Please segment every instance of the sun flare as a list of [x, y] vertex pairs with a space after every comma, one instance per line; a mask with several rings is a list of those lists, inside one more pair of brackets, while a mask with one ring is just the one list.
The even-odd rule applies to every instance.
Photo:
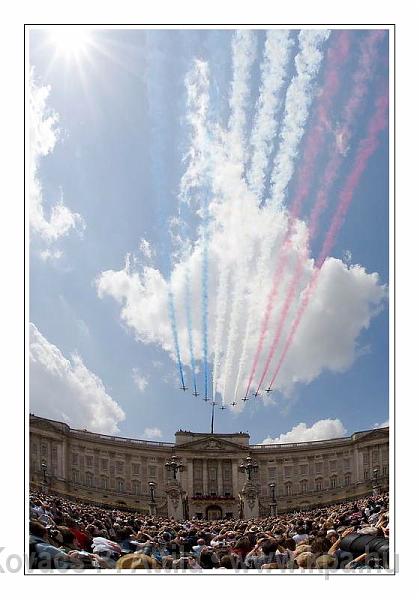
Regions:
[[50, 31], [50, 41], [55, 48], [58, 54], [69, 59], [78, 59], [85, 55], [92, 43], [92, 37], [90, 31], [84, 28], [70, 26], [68, 27], [58, 27]]

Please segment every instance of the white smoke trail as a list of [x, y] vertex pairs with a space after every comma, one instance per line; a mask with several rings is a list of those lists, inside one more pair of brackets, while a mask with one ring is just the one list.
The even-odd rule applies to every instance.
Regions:
[[180, 188], [180, 198], [186, 202], [191, 204], [191, 191], [202, 185], [208, 163], [208, 156], [209, 152], [208, 143], [207, 118], [209, 103], [209, 76], [207, 63], [199, 60], [195, 60], [193, 68], [187, 75], [185, 82], [187, 93], [187, 118], [192, 130], [191, 143], [185, 159], [188, 163], [187, 168], [181, 179]]
[[323, 56], [321, 49], [323, 44], [330, 34], [330, 30], [302, 30], [299, 35], [299, 51], [295, 58], [296, 73], [289, 86], [286, 94], [284, 118], [280, 134], [280, 142], [279, 149], [275, 158], [271, 180], [271, 198], [268, 202], [280, 206], [284, 204], [285, 191], [293, 174], [294, 162], [298, 152], [298, 147], [304, 133], [304, 130], [313, 96], [314, 80], [319, 70]]
[[[272, 199], [267, 202], [267, 207], [282, 207], [286, 188], [289, 183], [294, 171], [294, 162], [300, 141], [303, 135], [313, 95], [314, 80], [319, 70], [323, 56], [321, 49], [322, 45], [331, 33], [327, 30], [304, 30], [299, 33], [299, 50], [294, 60], [296, 68], [296, 73], [289, 84], [286, 94], [284, 114], [280, 134], [280, 145], [274, 161], [273, 173], [271, 177]], [[234, 400], [238, 399], [239, 387], [242, 383], [242, 379], [245, 367], [250, 368], [249, 362], [252, 358], [253, 350], [248, 348], [251, 329], [250, 321], [258, 312], [259, 299], [258, 286], [249, 294], [247, 320], [241, 355], [239, 361]], [[264, 266], [269, 264], [269, 258], [278, 237], [269, 230], [261, 243], [257, 262], [260, 270], [260, 282], [265, 280], [267, 274], [264, 271]]]
[[[230, 98], [229, 103], [231, 114], [229, 119], [227, 140], [228, 156], [222, 151], [219, 140], [218, 148], [213, 148], [213, 163], [221, 165], [227, 161], [239, 166], [239, 171], [231, 173], [233, 180], [242, 174], [245, 162], [245, 130], [247, 118], [247, 109], [250, 97], [250, 82], [252, 66], [256, 58], [257, 50], [257, 40], [255, 32], [250, 30], [237, 30], [234, 35], [232, 42], [232, 66], [233, 72]], [[227, 263], [228, 257], [222, 257], [222, 261], [216, 295], [216, 323], [213, 374], [213, 400], [215, 400], [223, 352], [223, 341], [228, 319], [229, 281], [231, 274], [231, 266]], [[214, 182], [214, 187], [229, 203], [231, 200], [231, 185], [225, 185], [232, 178], [228, 177], [222, 182], [222, 177]], [[233, 210], [224, 226], [229, 230], [232, 222]]]
[[229, 131], [229, 135], [230, 157], [232, 161], [239, 164], [242, 172], [246, 160], [245, 151], [245, 131], [247, 119], [247, 108], [250, 97], [250, 83], [252, 67], [257, 55], [257, 40], [256, 33], [251, 30], [237, 30], [234, 35], [232, 43], [232, 62], [233, 74], [230, 99], [229, 104], [231, 110], [231, 114], [228, 125]]
[[253, 152], [248, 177], [247, 177], [250, 188], [261, 202], [265, 183], [266, 171], [271, 153], [273, 149], [273, 143], [278, 123], [277, 115], [280, 103], [280, 92], [286, 81], [287, 68], [293, 42], [289, 30], [271, 30], [267, 32], [262, 69], [260, 91], [257, 107], [257, 113], [250, 139], [251, 152]]

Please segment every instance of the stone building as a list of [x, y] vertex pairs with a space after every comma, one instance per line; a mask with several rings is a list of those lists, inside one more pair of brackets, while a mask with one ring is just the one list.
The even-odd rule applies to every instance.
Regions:
[[147, 441], [100, 434], [70, 428], [67, 424], [30, 415], [30, 484], [89, 502], [182, 518], [193, 517], [213, 519], [240, 516], [248, 518], [356, 498], [371, 493], [373, 489], [388, 489], [389, 470], [389, 428], [384, 428], [354, 433], [349, 437], [313, 442], [264, 445], [250, 445], [248, 433], [214, 434], [177, 431], [174, 443]]

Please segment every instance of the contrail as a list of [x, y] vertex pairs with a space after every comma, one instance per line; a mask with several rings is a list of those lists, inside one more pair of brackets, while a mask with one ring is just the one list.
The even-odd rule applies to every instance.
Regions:
[[[374, 31], [364, 38], [361, 44], [358, 64], [352, 78], [352, 94], [342, 109], [343, 121], [341, 129], [341, 141], [344, 137], [346, 145], [350, 139], [351, 132], [357, 112], [366, 95], [373, 67], [376, 60], [377, 43], [383, 38], [383, 31]], [[325, 168], [322, 182], [317, 194], [315, 202], [311, 212], [308, 230], [308, 242], [315, 237], [320, 216], [327, 203], [327, 198], [333, 184], [337, 177], [345, 155], [340, 149], [337, 139], [334, 148], [330, 150], [330, 157]], [[295, 273], [289, 284], [288, 292], [284, 301], [277, 326], [261, 376], [258, 385], [257, 391], [260, 389], [273, 359], [275, 351], [283, 331], [286, 319], [298, 289], [299, 282], [303, 274], [305, 262], [305, 256], [301, 255], [298, 260]], [[337, 69], [340, 65], [336, 63], [336, 70], [329, 74], [323, 89], [333, 88], [337, 89], [338, 85]], [[322, 140], [316, 135], [307, 141], [312, 148], [313, 162], [322, 144]], [[307, 177], [303, 186], [299, 186], [300, 192], [297, 196], [297, 203], [301, 205], [302, 195], [309, 192], [309, 173], [306, 168]], [[318, 109], [318, 117], [327, 124], [329, 117], [327, 107], [322, 102]], [[339, 41], [339, 47], [348, 49], [348, 39]], [[283, 254], [283, 263], [288, 263], [289, 256]], [[331, 48], [336, 58], [336, 48]]]
[[172, 332], [173, 338], [177, 361], [181, 384], [182, 388], [186, 387], [185, 386], [185, 382], [180, 353], [179, 341], [177, 327], [176, 323], [175, 308], [173, 292], [171, 288], [171, 282], [169, 282], [168, 301], [168, 309]]
[[208, 197], [207, 192], [204, 192], [203, 205], [203, 222], [202, 237], [203, 251], [202, 274], [202, 319], [203, 341], [203, 357], [204, 379], [204, 399], [208, 399], [208, 238], [209, 234], [208, 229], [208, 222], [209, 218], [208, 209]]
[[[288, 257], [288, 252], [292, 246], [292, 227], [301, 210], [302, 204], [309, 192], [309, 188], [319, 151], [325, 141], [326, 131], [326, 117], [331, 111], [333, 101], [340, 87], [340, 70], [349, 55], [349, 32], [343, 31], [333, 37], [333, 43], [327, 51], [325, 73], [321, 94], [318, 99], [314, 121], [314, 125], [309, 129], [304, 149], [302, 162], [298, 170], [296, 191], [290, 209], [290, 214], [286, 231], [280, 249], [276, 268], [271, 289], [267, 301], [261, 325], [259, 338], [248, 381], [245, 397], [248, 396], [269, 327], [270, 318], [274, 309], [280, 284], [282, 280]], [[261, 378], [257, 391], [258, 393], [262, 380]], [[265, 375], [268, 367], [266, 362]]]
[[227, 316], [228, 288], [230, 270], [225, 266], [221, 271], [218, 284], [216, 303], [216, 315], [215, 338], [213, 370], [213, 400], [214, 402], [217, 390], [219, 373], [221, 365], [222, 346], [223, 334], [226, 322]]
[[269, 386], [272, 388], [287, 354], [291, 346], [303, 316], [314, 293], [318, 282], [322, 267], [334, 244], [338, 232], [342, 225], [353, 197], [354, 192], [367, 165], [370, 158], [379, 145], [379, 135], [386, 128], [387, 124], [388, 94], [379, 97], [376, 102], [376, 110], [369, 123], [367, 137], [360, 142], [357, 150], [352, 170], [346, 179], [342, 190], [339, 195], [339, 202], [324, 240], [323, 245], [316, 262], [313, 274], [309, 283], [305, 290], [292, 325]]
[[247, 107], [250, 97], [250, 87], [251, 69], [257, 55], [257, 39], [255, 31], [242, 29], [235, 32], [232, 42], [232, 61], [233, 75], [229, 105], [231, 110], [231, 114], [228, 125], [229, 131], [229, 136], [230, 156], [234, 163], [238, 163], [243, 170], [246, 159], [245, 152], [245, 131], [247, 119]]
[[186, 277], [186, 315], [188, 334], [188, 338], [190, 355], [190, 359], [192, 375], [193, 383], [194, 393], [197, 394], [196, 361], [195, 360], [193, 339], [192, 318], [191, 295], [191, 285], [190, 270], [187, 264]]
[[294, 59], [297, 73], [293, 78], [287, 90], [285, 104], [285, 114], [280, 135], [280, 146], [275, 158], [271, 180], [271, 198], [267, 201], [280, 207], [283, 205], [286, 188], [292, 176], [299, 145], [303, 134], [313, 96], [313, 82], [319, 70], [323, 56], [321, 48], [330, 34], [330, 30], [302, 30], [299, 34], [299, 52]]
[[260, 203], [264, 192], [266, 172], [273, 146], [278, 121], [276, 117], [279, 109], [280, 101], [280, 92], [286, 81], [287, 68], [293, 43], [288, 30], [269, 30], [266, 35], [264, 58], [262, 69], [260, 90], [254, 126], [250, 138], [250, 145], [253, 151], [249, 172], [247, 177], [250, 188]]
[[[240, 178], [246, 161], [245, 152], [245, 130], [247, 119], [247, 110], [250, 97], [250, 85], [251, 69], [256, 58], [257, 40], [255, 32], [250, 30], [240, 30], [235, 33], [232, 42], [232, 68], [233, 72], [229, 104], [231, 112], [228, 122], [227, 147], [227, 158], [220, 154], [220, 147], [218, 160], [227, 161], [240, 166], [240, 172], [235, 173], [234, 177]], [[229, 314], [234, 318], [236, 314], [231, 310], [227, 313], [230, 290], [233, 298], [237, 285], [237, 281], [232, 282], [231, 288], [228, 284], [231, 274], [231, 266], [222, 259], [220, 266], [220, 272], [216, 294], [216, 323], [213, 372], [213, 401], [215, 399], [221, 367], [223, 339]], [[226, 377], [226, 357], [230, 360], [232, 351], [231, 342], [234, 333], [232, 320], [229, 324], [229, 328], [223, 381]], [[219, 184], [222, 196], [231, 200], [232, 189], [233, 185], [231, 178], [225, 188], [222, 180]], [[232, 210], [224, 229], [229, 230], [233, 217]], [[221, 392], [223, 404], [225, 400], [223, 392]]]
[[[209, 87], [208, 64], [195, 59], [193, 67], [186, 77], [187, 101], [188, 112], [187, 119], [193, 131], [192, 140], [187, 157], [189, 161], [188, 167], [181, 180], [180, 191], [181, 197], [188, 203], [192, 202], [191, 194], [193, 190], [204, 195], [202, 210], [203, 210], [202, 240], [203, 246], [202, 286], [201, 295], [203, 347], [203, 363], [205, 398], [207, 398], [208, 388], [208, 202], [207, 191], [203, 190], [207, 182], [208, 158], [208, 137], [206, 121], [208, 112], [209, 100]], [[194, 355], [189, 273], [187, 270], [186, 283], [186, 305], [188, 336], [194, 389], [197, 393], [196, 366]]]

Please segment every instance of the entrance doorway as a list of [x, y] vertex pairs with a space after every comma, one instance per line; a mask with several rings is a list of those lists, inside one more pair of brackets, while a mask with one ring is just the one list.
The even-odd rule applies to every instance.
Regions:
[[222, 510], [220, 506], [214, 505], [212, 505], [207, 507], [206, 512], [206, 520], [218, 520], [222, 518]]

